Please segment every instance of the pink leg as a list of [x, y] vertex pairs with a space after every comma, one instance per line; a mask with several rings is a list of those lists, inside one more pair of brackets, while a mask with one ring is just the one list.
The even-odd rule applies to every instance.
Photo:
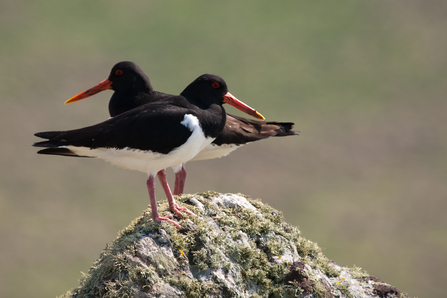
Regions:
[[179, 211], [183, 211], [191, 215], [195, 215], [194, 213], [189, 210], [185, 207], [180, 207], [176, 204], [173, 196], [169, 187], [165, 170], [160, 170], [157, 174], [164, 190], [167, 198], [170, 210], [179, 216], [179, 217], [183, 217], [182, 213]]
[[186, 177], [186, 171], [183, 165], [181, 169], [179, 172], [175, 173], [175, 184], [174, 195], [178, 195], [183, 194]]
[[154, 176], [151, 175], [148, 179], [147, 182], [147, 186], [149, 194], [151, 206], [153, 220], [156, 222], [166, 221], [172, 223], [177, 229], [181, 230], [182, 228], [179, 224], [169, 219], [173, 217], [171, 214], [164, 217], [160, 217], [158, 212], [155, 193], [155, 183]]

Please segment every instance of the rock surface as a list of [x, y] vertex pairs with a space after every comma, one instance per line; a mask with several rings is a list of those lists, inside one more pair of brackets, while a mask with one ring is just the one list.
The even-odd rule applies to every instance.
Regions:
[[[302, 237], [298, 229], [284, 222], [281, 213], [256, 200], [252, 200], [242, 195], [209, 192], [195, 195], [183, 195], [177, 198], [179, 205], [187, 205], [198, 217], [188, 216], [178, 222], [185, 228], [180, 231], [168, 223], [159, 224], [152, 221], [150, 208], [119, 233], [118, 238], [106, 247], [88, 273], [84, 275], [78, 288], [68, 292], [63, 297], [249, 297], [407, 297], [404, 293], [358, 268], [341, 267], [326, 258], [316, 244]], [[168, 213], [167, 202], [159, 205], [160, 214]]]

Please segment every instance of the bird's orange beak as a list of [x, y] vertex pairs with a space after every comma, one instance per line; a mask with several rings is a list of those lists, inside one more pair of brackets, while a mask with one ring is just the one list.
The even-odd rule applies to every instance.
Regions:
[[111, 85], [112, 83], [109, 79], [105, 79], [105, 80], [101, 82], [97, 85], [93, 87], [74, 96], [66, 101], [65, 104], [66, 104], [78, 101], [91, 96], [104, 90], [111, 89], [112, 89]]
[[233, 106], [243, 112], [256, 118], [263, 120], [265, 120], [264, 116], [263, 116], [258, 112], [254, 109], [239, 100], [234, 96], [230, 93], [228, 92], [223, 96], [224, 100], [223, 103], [227, 103]]

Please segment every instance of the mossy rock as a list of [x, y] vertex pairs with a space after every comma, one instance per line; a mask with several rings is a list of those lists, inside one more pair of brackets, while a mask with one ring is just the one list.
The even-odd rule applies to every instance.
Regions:
[[[344, 268], [327, 259], [322, 253], [318, 245], [302, 237], [298, 229], [284, 222], [281, 213], [267, 205], [239, 194], [223, 194], [212, 192], [191, 195], [183, 195], [176, 198], [180, 205], [186, 205], [198, 216], [188, 216], [178, 221], [185, 229], [178, 231], [171, 223], [153, 223], [150, 208], [119, 233], [118, 238], [106, 247], [89, 271], [82, 279], [78, 288], [68, 292], [61, 297], [240, 297], [406, 297], [402, 292], [376, 278], [371, 277], [359, 268]], [[170, 213], [166, 202], [158, 206], [162, 214]]]

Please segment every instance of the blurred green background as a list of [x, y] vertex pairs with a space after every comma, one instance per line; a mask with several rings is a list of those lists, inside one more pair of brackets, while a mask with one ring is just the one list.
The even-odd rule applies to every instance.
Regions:
[[[222, 159], [187, 164], [188, 176], [185, 192], [217, 191], [248, 194], [282, 211], [287, 221], [299, 227], [303, 235], [321, 246], [328, 257], [344, 267], [356, 265], [415, 297], [444, 297], [447, 290], [447, 139], [447, 1], [401, 0], [349, 1], [48, 1], [2, 0], [0, 4], [0, 85], [1, 95], [0, 124], [1, 142], [0, 149], [0, 297], [55, 297], [76, 286], [82, 271], [86, 272], [108, 242], [149, 204], [144, 174], [116, 168], [100, 160], [68, 158], [37, 155], [32, 143], [39, 140], [32, 135], [37, 131], [74, 129], [108, 119], [107, 104], [112, 92], [107, 91], [78, 103], [63, 105], [65, 100], [105, 79], [115, 62], [133, 60], [145, 70], [157, 90], [176, 94], [201, 73], [217, 73], [227, 81], [231, 93], [260, 111], [268, 120], [293, 121], [301, 132], [299, 137], [274, 138], [248, 145]], [[158, 199], [165, 198], [159, 186]], [[230, 106], [228, 112], [239, 114]]]

